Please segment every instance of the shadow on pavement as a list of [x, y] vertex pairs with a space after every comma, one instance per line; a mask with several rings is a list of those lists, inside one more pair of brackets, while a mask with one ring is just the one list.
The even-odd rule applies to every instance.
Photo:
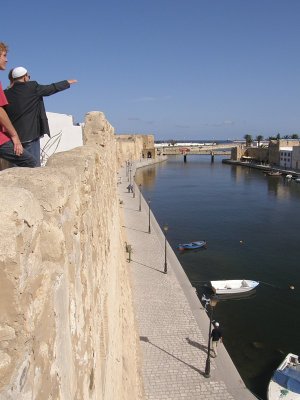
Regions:
[[156, 345], [149, 340], [148, 337], [144, 336], [140, 336], [140, 341], [142, 341], [150, 344], [158, 349], [162, 351], [173, 358], [189, 367], [190, 368], [197, 372], [203, 376], [204, 376], [204, 371], [202, 371], [195, 367], [185, 362], [167, 351]]
[[143, 264], [132, 259], [131, 258], [131, 262], [133, 262], [140, 265], [145, 267], [156, 271], [164, 274], [164, 273], [163, 271], [147, 265]]
[[199, 349], [207, 354], [208, 352], [207, 346], [191, 340], [187, 337], [186, 340], [190, 345], [195, 347]]
[[139, 232], [146, 233], [148, 234], [148, 231], [145, 231], [133, 228], [128, 227], [124, 225], [122, 225], [122, 227], [127, 229], [132, 230]]

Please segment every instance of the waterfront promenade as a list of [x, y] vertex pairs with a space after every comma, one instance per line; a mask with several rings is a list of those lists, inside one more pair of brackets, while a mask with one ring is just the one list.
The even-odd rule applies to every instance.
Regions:
[[[119, 170], [119, 181], [118, 188], [124, 220], [124, 235], [128, 245], [132, 245], [131, 263], [127, 263], [131, 271], [135, 312], [141, 348], [141, 362], [146, 400], [175, 400], [179, 399], [194, 400], [246, 400], [256, 399], [245, 387], [223, 344], [219, 345], [219, 353], [217, 358], [211, 358], [211, 378], [205, 378], [204, 374], [207, 355], [208, 332], [209, 320], [182, 268], [172, 249], [167, 245], [168, 274], [164, 274], [164, 236], [153, 215], [151, 213], [151, 233], [148, 233], [148, 205], [142, 197], [140, 212], [139, 207], [140, 196], [136, 186], [135, 197], [126, 190], [129, 183], [125, 166]], [[134, 175], [134, 164], [132, 170]]]

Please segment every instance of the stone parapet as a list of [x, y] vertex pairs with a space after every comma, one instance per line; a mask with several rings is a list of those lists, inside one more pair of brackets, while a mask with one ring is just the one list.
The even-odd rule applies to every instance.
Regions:
[[84, 141], [86, 145], [67, 152], [57, 153], [49, 159], [46, 168], [12, 168], [1, 172], [0, 179], [0, 399], [118, 399], [131, 400], [144, 398], [138, 367], [137, 339], [132, 305], [131, 290], [124, 250], [117, 192], [117, 167], [116, 146], [113, 129], [102, 113], [94, 112], [87, 114], [84, 132]]

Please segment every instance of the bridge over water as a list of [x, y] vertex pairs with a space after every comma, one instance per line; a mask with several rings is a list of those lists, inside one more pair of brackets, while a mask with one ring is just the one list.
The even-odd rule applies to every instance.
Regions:
[[184, 161], [186, 161], [187, 155], [212, 155], [212, 160], [215, 155], [231, 155], [231, 149], [238, 146], [238, 144], [232, 143], [227, 143], [225, 144], [203, 145], [177, 146], [163, 146], [157, 148], [158, 152], [160, 151], [162, 155], [184, 155]]

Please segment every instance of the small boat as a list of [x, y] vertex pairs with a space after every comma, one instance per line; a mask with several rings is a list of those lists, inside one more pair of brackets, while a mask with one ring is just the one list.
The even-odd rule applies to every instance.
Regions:
[[292, 177], [292, 174], [288, 174], [284, 177], [289, 180], [292, 179], [293, 175]]
[[207, 247], [207, 242], [204, 240], [200, 240], [202, 241], [196, 241], [188, 243], [183, 244], [179, 244], [178, 247], [179, 250], [188, 250], [197, 249], [205, 247]]
[[251, 280], [247, 280], [243, 279], [245, 280], [229, 280], [211, 281], [211, 285], [213, 290], [215, 294], [226, 294], [241, 293], [250, 291], [256, 288], [259, 284], [259, 282]]
[[271, 379], [268, 388], [268, 400], [277, 400], [281, 399], [290, 400], [300, 400], [300, 365], [299, 358], [296, 354], [289, 353], [282, 362], [276, 370]]
[[279, 171], [270, 171], [266, 174], [269, 176], [276, 176], [274, 177], [279, 176], [280, 176], [283, 174]]
[[300, 178], [296, 178], [295, 181], [295, 182], [300, 183]]

